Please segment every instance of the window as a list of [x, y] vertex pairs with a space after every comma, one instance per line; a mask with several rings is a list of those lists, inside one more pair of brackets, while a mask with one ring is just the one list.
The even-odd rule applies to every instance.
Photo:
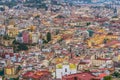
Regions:
[[67, 72], [67, 69], [65, 67], [65, 72]]

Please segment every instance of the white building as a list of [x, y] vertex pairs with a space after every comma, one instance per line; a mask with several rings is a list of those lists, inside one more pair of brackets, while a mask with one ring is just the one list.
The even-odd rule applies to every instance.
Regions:
[[33, 33], [32, 36], [32, 43], [38, 43], [39, 39], [39, 35], [37, 33]]
[[51, 52], [51, 49], [49, 48], [46, 48], [42, 49], [42, 52]]
[[4, 35], [5, 33], [5, 27], [3, 26], [1, 27], [0, 28], [0, 35]]
[[65, 65], [67, 64], [63, 65], [62, 66], [61, 68], [57, 68], [56, 71], [56, 78], [61, 79], [63, 77], [61, 76], [72, 74], [77, 73], [77, 68], [75, 66], [73, 69], [71, 65]]
[[17, 35], [16, 40], [18, 42], [23, 43], [23, 37], [18, 37]]
[[6, 60], [4, 59], [5, 60], [1, 59], [0, 60], [0, 66], [1, 64], [3, 68], [4, 67], [8, 64], [6, 64]]

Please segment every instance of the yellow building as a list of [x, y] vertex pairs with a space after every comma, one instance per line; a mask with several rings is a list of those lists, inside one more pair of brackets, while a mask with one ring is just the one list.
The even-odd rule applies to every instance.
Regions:
[[118, 38], [118, 36], [114, 35], [107, 35], [106, 38], [110, 40], [114, 40], [112, 39], [117, 40]]
[[102, 43], [103, 45], [104, 40], [107, 39], [108, 41], [113, 40], [118, 40], [118, 36], [114, 35], [100, 34], [95, 34], [94, 36], [87, 41], [88, 46], [90, 47], [97, 46], [95, 45], [100, 46]]
[[15, 67], [13, 66], [8, 66], [4, 68], [5, 70], [5, 75], [15, 75], [16, 73]]
[[120, 61], [120, 55], [118, 55], [118, 61]]
[[57, 70], [58, 69], [63, 68], [63, 65], [69, 65], [69, 67], [72, 71], [73, 70], [77, 68], [76, 64], [71, 63], [67, 63], [66, 61], [66, 63], [64, 62], [62, 63], [60, 63], [56, 65]]
[[95, 45], [99, 45], [102, 44], [106, 36], [104, 35], [95, 34], [89, 41], [88, 39], [88, 43], [87, 41], [89, 47], [91, 47]]
[[16, 37], [18, 34], [18, 28], [14, 27], [14, 25], [9, 25], [7, 28], [7, 33], [9, 37]]
[[5, 46], [11, 46], [13, 42], [13, 39], [9, 40], [2, 40], [1, 43], [2, 44]]
[[103, 44], [105, 38], [106, 39], [109, 41], [112, 40], [117, 40], [118, 38], [118, 36], [114, 35], [108, 35], [108, 33], [106, 33], [104, 29], [98, 29], [97, 32], [99, 34], [94, 34], [93, 37], [88, 40], [87, 43], [89, 47], [98, 46], [102, 44]]

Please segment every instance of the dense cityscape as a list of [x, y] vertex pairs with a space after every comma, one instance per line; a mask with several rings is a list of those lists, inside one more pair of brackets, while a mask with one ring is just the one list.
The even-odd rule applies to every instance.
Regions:
[[0, 0], [0, 80], [120, 80], [120, 0]]

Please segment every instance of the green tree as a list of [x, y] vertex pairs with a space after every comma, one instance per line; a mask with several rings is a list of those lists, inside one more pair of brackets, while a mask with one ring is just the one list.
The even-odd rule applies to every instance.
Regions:
[[19, 77], [15, 78], [13, 79], [15, 80], [19, 80]]
[[55, 18], [61, 18], [59, 19], [64, 18], [66, 18], [62, 15], [59, 15]]
[[11, 38], [7, 35], [9, 34], [7, 34], [3, 36], [3, 39], [8, 40]]
[[12, 44], [15, 45], [15, 44], [19, 44], [20, 43], [15, 40], [13, 40]]
[[17, 69], [19, 71], [23, 68], [19, 65]]
[[114, 76], [117, 78], [120, 78], [120, 73], [119, 72], [115, 72], [111, 75]]
[[92, 23], [88, 22], [87, 21], [86, 26], [88, 26]]
[[106, 76], [102, 79], [105, 80], [112, 80], [112, 77], [110, 76]]
[[15, 78], [10, 78], [10, 80], [19, 80], [19, 77]]
[[47, 34], [47, 42], [51, 41], [51, 33], [49, 31]]
[[34, 19], [37, 19], [41, 17], [38, 15], [34, 17], [36, 18]]
[[106, 44], [108, 40], [109, 39], [104, 39], [103, 43]]
[[92, 30], [88, 30], [90, 38], [91, 37], [92, 37], [94, 33], [94, 31]]
[[56, 35], [60, 34], [59, 33], [59, 30], [56, 30]]
[[5, 76], [2, 76], [2, 80], [5, 80]]
[[15, 53], [19, 50], [16, 50], [19, 48], [17, 47], [19, 44], [19, 42], [18, 42], [14, 39], [12, 43], [13, 45], [13, 49]]
[[28, 49], [27, 45], [23, 44], [19, 44], [18, 47], [18, 51], [24, 50], [28, 50]]
[[0, 70], [0, 76], [3, 76], [4, 74], [4, 69]]
[[49, 43], [44, 39], [41, 39], [43, 40], [43, 44]]

